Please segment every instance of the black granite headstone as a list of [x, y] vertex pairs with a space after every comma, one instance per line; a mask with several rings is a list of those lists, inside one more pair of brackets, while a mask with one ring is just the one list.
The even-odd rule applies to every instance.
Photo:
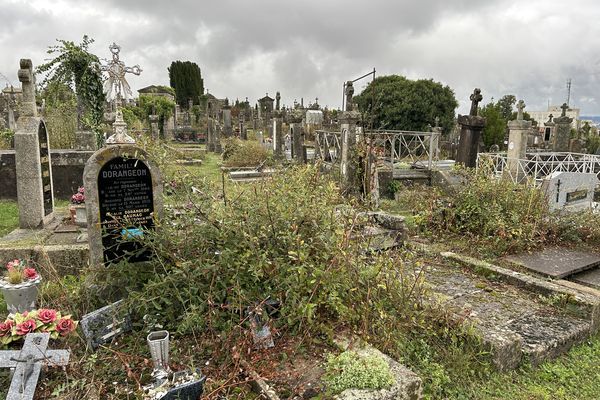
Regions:
[[44, 123], [40, 122], [38, 129], [38, 138], [39, 142], [40, 158], [42, 181], [43, 194], [44, 214], [46, 216], [53, 212], [52, 183], [49, 156], [49, 148], [46, 127]]
[[154, 229], [153, 214], [154, 210], [152, 177], [150, 169], [144, 161], [133, 158], [116, 157], [106, 163], [100, 170], [98, 177], [98, 199], [105, 263], [118, 262], [125, 259], [131, 262], [148, 261], [152, 253], [142, 245], [138, 239], [148, 230]]

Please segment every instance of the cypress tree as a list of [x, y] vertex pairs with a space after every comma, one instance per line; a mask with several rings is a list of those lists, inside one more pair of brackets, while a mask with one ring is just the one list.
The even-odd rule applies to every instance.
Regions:
[[189, 100], [192, 100], [195, 105], [199, 104], [200, 98], [204, 93], [203, 79], [201, 76], [201, 71], [199, 67], [196, 63], [188, 61], [173, 61], [168, 69], [170, 82], [170, 86], [175, 89], [176, 95], [176, 103], [187, 109]]

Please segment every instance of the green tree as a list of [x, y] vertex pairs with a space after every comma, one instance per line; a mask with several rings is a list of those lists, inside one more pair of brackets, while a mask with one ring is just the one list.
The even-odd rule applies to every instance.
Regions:
[[427, 130], [428, 126], [433, 125], [437, 116], [445, 132], [449, 132], [454, 124], [455, 110], [458, 105], [452, 89], [430, 79], [428, 80], [423, 79], [414, 81], [398, 75], [380, 76], [366, 86], [363, 92], [354, 98], [364, 116], [366, 121], [373, 119], [373, 128], [423, 131]]
[[36, 72], [47, 74], [41, 85], [43, 88], [52, 82], [67, 84], [77, 94], [78, 125], [93, 130], [97, 135], [98, 141], [101, 142], [102, 138], [100, 126], [103, 119], [105, 96], [103, 90], [101, 73], [98, 67], [99, 63], [98, 57], [88, 51], [89, 45], [94, 41], [85, 34], [81, 43], [77, 45], [73, 41], [56, 40], [61, 44], [49, 47], [47, 53], [55, 56], [55, 58], [37, 67]]
[[168, 69], [170, 82], [171, 87], [175, 89], [176, 97], [176, 103], [185, 108], [188, 108], [188, 103], [190, 99], [196, 105], [200, 103], [200, 98], [204, 93], [203, 80], [201, 76], [201, 70], [197, 64], [189, 61], [173, 61]]
[[501, 115], [506, 121], [510, 120], [513, 112], [513, 108], [517, 101], [516, 96], [508, 94], [509, 95], [505, 95], [497, 101], [496, 105]]
[[75, 141], [75, 135], [77, 128], [77, 96], [69, 86], [62, 82], [54, 81], [48, 83], [41, 93], [41, 98], [45, 100], [45, 116], [51, 147], [64, 149], [73, 148]]
[[480, 109], [480, 115], [486, 119], [486, 123], [483, 132], [483, 141], [487, 148], [495, 144], [499, 146], [502, 146], [506, 132], [507, 126], [507, 120], [503, 118], [501, 108], [497, 103], [490, 102]]

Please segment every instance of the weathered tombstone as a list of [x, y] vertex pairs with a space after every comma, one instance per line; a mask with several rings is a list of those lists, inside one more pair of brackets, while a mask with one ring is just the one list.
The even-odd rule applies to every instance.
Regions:
[[552, 139], [553, 141], [554, 134], [555, 124], [553, 121], [553, 115], [551, 114], [550, 113], [548, 121], [544, 123], [544, 128], [545, 126], [544, 133], [544, 142], [549, 143]]
[[356, 169], [351, 161], [352, 156], [356, 145], [356, 130], [357, 124], [360, 118], [360, 113], [357, 111], [346, 111], [341, 113], [340, 118], [341, 142], [340, 173], [345, 184], [352, 184], [355, 180]]
[[470, 98], [472, 102], [469, 115], [458, 115], [458, 122], [461, 126], [459, 144], [456, 159], [456, 163], [461, 163], [467, 167], [475, 167], [478, 152], [478, 148], [481, 134], [485, 125], [485, 118], [478, 116], [478, 103], [483, 99], [480, 88], [476, 88]]
[[158, 140], [160, 137], [160, 133], [159, 126], [158, 121], [159, 123], [159, 117], [160, 116], [153, 114], [149, 116], [151, 132], [151, 136], [154, 140]]
[[226, 137], [231, 137], [232, 135], [232, 125], [231, 110], [229, 106], [225, 105], [222, 110], [223, 114], [223, 127], [224, 125], [223, 132], [225, 136]]
[[282, 127], [282, 118], [276, 116], [273, 120], [273, 151], [275, 156], [280, 157], [283, 155], [284, 149], [284, 141]]
[[555, 133], [552, 142], [552, 150], [556, 152], [567, 152], [569, 151], [571, 124], [573, 119], [565, 115], [568, 108], [567, 104], [565, 103], [561, 106], [562, 110], [561, 116], [554, 119], [555, 127]]
[[520, 100], [517, 105], [518, 112], [516, 120], [510, 121], [508, 122], [509, 134], [507, 157], [507, 166], [513, 178], [519, 180], [525, 176], [524, 172], [519, 170], [520, 160], [525, 160], [528, 136], [532, 124], [531, 121], [527, 121], [523, 120], [523, 109], [525, 108], [525, 104], [523, 100]]
[[594, 192], [598, 182], [597, 174], [591, 173], [565, 172], [555, 172], [545, 178], [542, 184], [542, 189], [545, 191], [549, 206], [551, 211], [563, 210], [566, 211], [579, 211], [591, 209], [594, 196]]
[[0, 368], [9, 368], [14, 369], [13, 377], [7, 395], [6, 400], [24, 400], [33, 399], [35, 392], [42, 365], [51, 366], [67, 366], [71, 353], [67, 350], [47, 350], [50, 334], [48, 333], [30, 333], [26, 335], [22, 349], [19, 351], [0, 351]]
[[89, 347], [94, 350], [101, 345], [108, 343], [118, 336], [131, 330], [132, 329], [131, 318], [129, 312], [123, 308], [123, 300], [119, 301], [87, 314], [82, 317], [80, 321], [80, 326], [83, 332]]
[[304, 133], [302, 128], [302, 124], [298, 122], [291, 122], [290, 125], [290, 134], [292, 142], [292, 159], [299, 163], [306, 163], [306, 158], [304, 152]]
[[22, 83], [23, 101], [21, 105], [21, 112], [17, 125], [17, 130], [14, 137], [16, 165], [17, 191], [19, 210], [19, 226], [23, 229], [29, 229], [40, 228], [52, 221], [53, 217], [53, 207], [54, 203], [52, 185], [52, 172], [50, 154], [50, 147], [45, 122], [37, 116], [37, 107], [35, 101], [35, 81], [31, 59], [20, 59], [19, 79]]
[[154, 220], [162, 215], [163, 206], [162, 199], [162, 181], [159, 169], [144, 150], [130, 143], [131, 138], [119, 127], [115, 127], [115, 133], [106, 143], [115, 143], [95, 152], [86, 163], [83, 179], [86, 190], [86, 206], [91, 265], [115, 263], [125, 259], [131, 262], [148, 261], [152, 253], [143, 247], [137, 239], [144, 235], [144, 231], [154, 230]]

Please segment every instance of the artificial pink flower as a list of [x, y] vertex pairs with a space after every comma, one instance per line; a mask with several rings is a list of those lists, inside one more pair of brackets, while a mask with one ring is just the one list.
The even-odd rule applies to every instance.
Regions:
[[29, 319], [20, 324], [17, 324], [16, 329], [17, 336], [18, 335], [23, 336], [29, 333], [32, 333], [36, 328], [36, 323], [33, 319]]
[[8, 334], [10, 334], [13, 326], [13, 321], [9, 320], [4, 321], [6, 322], [0, 323], [0, 337], [5, 336]]
[[42, 323], [47, 324], [54, 322], [56, 320], [57, 314], [56, 310], [48, 309], [40, 309], [38, 312], [38, 318]]
[[33, 268], [25, 268], [23, 271], [24, 276], [28, 279], [31, 280], [37, 279], [38, 278], [38, 274], [36, 270]]
[[61, 336], [65, 336], [71, 332], [75, 329], [75, 325], [73, 321], [69, 318], [63, 318], [59, 320], [57, 324], [56, 329], [59, 333]]

